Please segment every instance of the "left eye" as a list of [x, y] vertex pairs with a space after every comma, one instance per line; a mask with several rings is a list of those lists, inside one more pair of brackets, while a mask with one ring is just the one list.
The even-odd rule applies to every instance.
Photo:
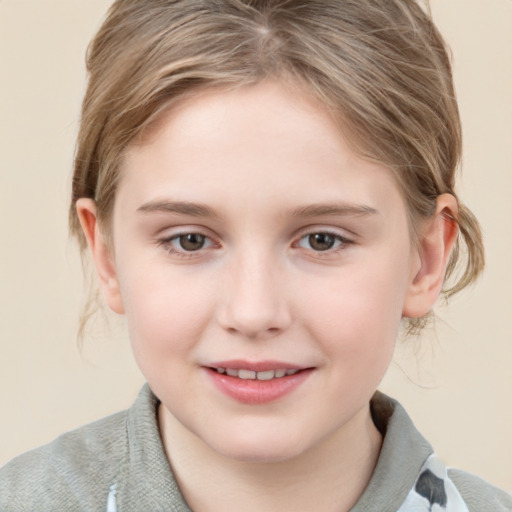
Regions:
[[212, 244], [211, 240], [206, 236], [199, 233], [188, 233], [184, 234], [181, 234], [174, 237], [169, 240], [169, 244], [175, 249], [180, 251], [189, 252], [193, 252], [198, 251]]
[[318, 232], [309, 234], [301, 238], [298, 243], [298, 247], [309, 249], [320, 252], [329, 250], [340, 246], [348, 241], [341, 236], [326, 232]]

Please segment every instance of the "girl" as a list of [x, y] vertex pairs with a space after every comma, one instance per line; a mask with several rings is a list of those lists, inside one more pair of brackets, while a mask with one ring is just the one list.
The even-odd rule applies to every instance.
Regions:
[[[454, 173], [460, 157], [460, 127], [447, 55], [442, 39], [425, 12], [413, 0], [348, 1], [223, 0], [117, 0], [92, 44], [88, 55], [89, 85], [84, 101], [75, 165], [70, 223], [84, 251], [89, 246], [105, 300], [112, 310], [126, 316], [134, 356], [148, 382], [131, 409], [63, 436], [53, 443], [12, 461], [0, 474], [1, 510], [275, 510], [376, 511], [449, 510], [512, 510], [509, 495], [463, 472], [446, 469], [398, 403], [376, 391], [389, 364], [400, 324], [419, 331], [443, 287], [449, 295], [471, 283], [484, 266], [478, 223], [454, 193]], [[468, 260], [459, 262], [461, 247], [466, 246]]]

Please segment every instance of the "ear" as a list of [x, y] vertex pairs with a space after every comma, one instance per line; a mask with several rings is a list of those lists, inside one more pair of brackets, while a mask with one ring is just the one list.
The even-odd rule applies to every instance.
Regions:
[[420, 230], [418, 244], [416, 249], [415, 262], [412, 267], [409, 285], [402, 313], [404, 317], [417, 318], [424, 316], [432, 309], [441, 291], [450, 254], [458, 234], [458, 226], [456, 221], [458, 210], [457, 200], [450, 194], [443, 194], [438, 197], [435, 214], [424, 222]]
[[79, 198], [76, 203], [77, 214], [89, 248], [94, 261], [100, 284], [103, 295], [110, 309], [119, 314], [124, 314], [124, 310], [112, 252], [105, 241], [105, 237], [101, 230], [97, 217], [97, 209], [95, 201], [89, 198]]

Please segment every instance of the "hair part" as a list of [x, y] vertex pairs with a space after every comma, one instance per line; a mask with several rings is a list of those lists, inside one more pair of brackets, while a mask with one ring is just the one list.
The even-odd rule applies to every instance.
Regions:
[[[280, 79], [305, 88], [318, 98], [339, 120], [344, 133], [361, 156], [386, 166], [392, 170], [404, 194], [413, 230], [435, 211], [437, 197], [445, 192], [455, 195], [455, 178], [461, 157], [462, 143], [460, 122], [448, 49], [428, 13], [416, 0], [116, 0], [87, 51], [88, 87], [83, 101], [81, 121], [76, 150], [70, 212], [70, 228], [84, 250], [85, 242], [74, 207], [78, 198], [87, 197], [96, 200], [99, 222], [107, 226], [113, 209], [124, 153], [164, 111], [184, 97], [202, 88], [246, 86], [267, 79]], [[484, 265], [482, 237], [478, 223], [470, 211], [459, 201], [458, 225], [459, 235], [446, 271], [445, 295], [452, 295], [476, 280]], [[426, 323], [424, 319], [410, 319], [410, 330], [418, 330]]]

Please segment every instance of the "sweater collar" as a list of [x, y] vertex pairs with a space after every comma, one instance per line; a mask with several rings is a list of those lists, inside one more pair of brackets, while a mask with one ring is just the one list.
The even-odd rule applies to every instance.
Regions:
[[[128, 457], [120, 471], [116, 493], [118, 510], [129, 512], [140, 510], [183, 512], [191, 512], [180, 492], [168, 460], [160, 437], [157, 417], [159, 402], [146, 383], [128, 413], [127, 420]], [[428, 458], [432, 455], [432, 447], [416, 429], [400, 403], [377, 391], [370, 402], [373, 421], [383, 436], [383, 443], [376, 467], [368, 485], [351, 512], [382, 512], [384, 503], [387, 510], [397, 511], [407, 498], [410, 490], [414, 488], [416, 480]]]

